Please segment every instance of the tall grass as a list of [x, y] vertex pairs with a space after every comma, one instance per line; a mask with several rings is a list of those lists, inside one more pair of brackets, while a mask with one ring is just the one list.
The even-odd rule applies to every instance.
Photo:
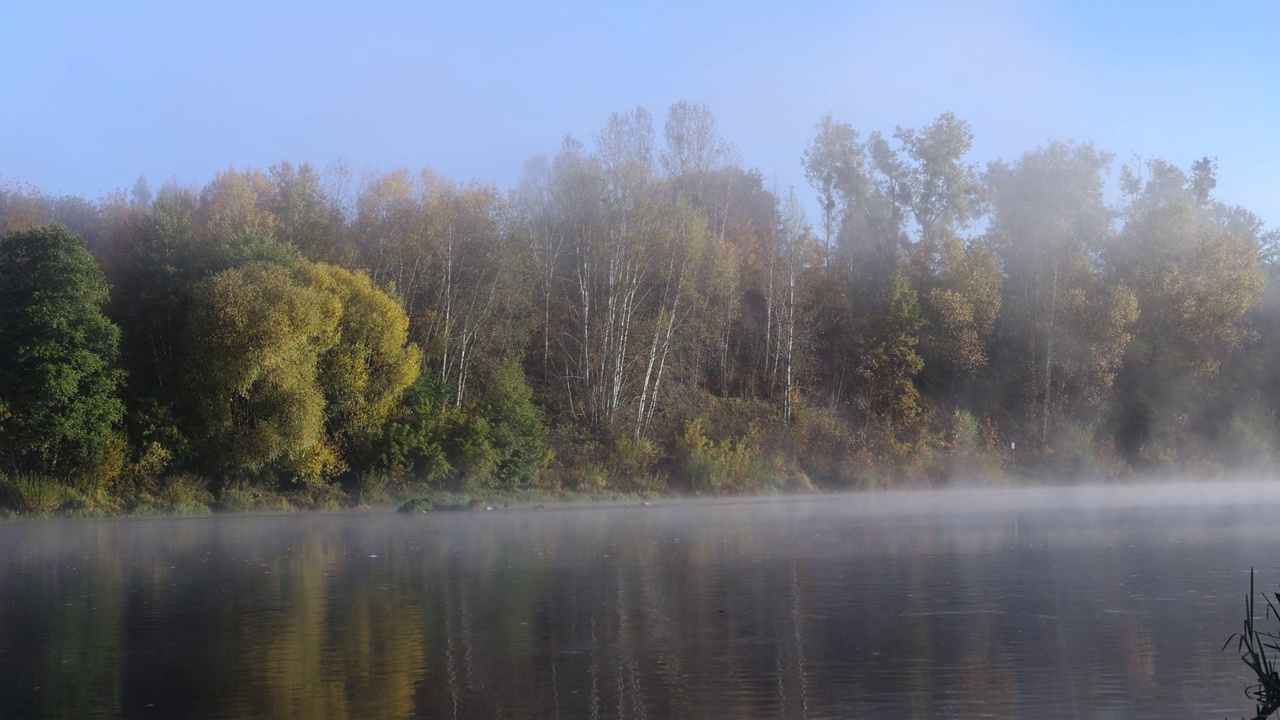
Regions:
[[351, 494], [358, 504], [369, 506], [390, 503], [395, 484], [391, 475], [381, 471], [368, 471], [358, 474], [352, 488]]
[[9, 507], [20, 513], [47, 514], [61, 507], [68, 498], [67, 488], [52, 477], [35, 473], [16, 473], [11, 475], [0, 474], [0, 496]]

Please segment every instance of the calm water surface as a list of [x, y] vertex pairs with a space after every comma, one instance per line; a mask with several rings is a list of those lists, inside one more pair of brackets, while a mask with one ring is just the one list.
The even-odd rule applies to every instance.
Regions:
[[1221, 645], [1240, 624], [1250, 565], [1268, 589], [1280, 582], [1280, 493], [1230, 485], [1191, 497], [1184, 488], [1165, 486], [1095, 496], [1084, 490], [983, 491], [826, 497], [814, 499], [406, 515], [368, 513], [0, 523], [0, 718], [860, 718], [1095, 718], [1240, 717], [1246, 710], [1244, 665]]

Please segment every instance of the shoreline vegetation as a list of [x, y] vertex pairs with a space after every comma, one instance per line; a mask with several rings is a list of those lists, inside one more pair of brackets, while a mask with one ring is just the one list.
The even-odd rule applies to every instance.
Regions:
[[357, 172], [281, 162], [266, 171], [228, 168], [201, 187], [136, 185], [96, 200], [52, 194], [0, 177], [0, 515], [98, 515], [395, 506], [417, 497], [443, 507], [483, 501], [772, 494], [947, 486], [1045, 484], [1083, 478], [1113, 483], [1165, 474], [1211, 477], [1274, 472], [1280, 443], [1280, 296], [1275, 282], [1280, 235], [1250, 211], [1217, 200], [1217, 164], [1206, 156], [1183, 167], [1155, 158], [1117, 159], [1089, 143], [1050, 142], [1011, 160], [972, 160], [973, 130], [949, 112], [922, 128], [864, 134], [830, 116], [819, 119], [808, 147], [797, 150], [820, 215], [810, 219], [794, 187], [781, 191], [740, 161], [704, 104], [672, 105], [660, 130], [645, 108], [613, 114], [588, 144], [568, 136], [556, 152], [530, 160], [516, 190], [448, 180], [430, 171]]

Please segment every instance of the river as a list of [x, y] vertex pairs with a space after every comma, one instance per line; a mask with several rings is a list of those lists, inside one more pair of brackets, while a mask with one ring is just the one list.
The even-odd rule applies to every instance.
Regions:
[[1241, 625], [1249, 567], [1257, 567], [1259, 588], [1273, 590], [1280, 580], [1280, 489], [1274, 485], [1167, 485], [1133, 487], [913, 492], [748, 500], [534, 508], [412, 515], [373, 512], [137, 519], [14, 521], [0, 524], [0, 718], [1097, 718], [1238, 717], [1251, 709], [1243, 694], [1247, 670], [1224, 640]]

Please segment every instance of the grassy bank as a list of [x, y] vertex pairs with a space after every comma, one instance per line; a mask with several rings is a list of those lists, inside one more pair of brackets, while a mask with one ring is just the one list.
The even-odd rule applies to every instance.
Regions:
[[123, 495], [111, 489], [76, 488], [50, 476], [30, 473], [0, 474], [0, 518], [149, 516], [156, 515], [199, 515], [217, 513], [324, 511], [347, 509], [394, 510], [414, 501], [422, 509], [458, 508], [472, 503], [494, 507], [561, 502], [605, 502], [650, 499], [677, 494], [648, 491], [627, 491], [604, 487], [591, 490], [556, 488], [466, 490], [387, 482], [352, 482], [349, 488], [339, 484], [318, 488], [267, 488], [232, 482], [215, 483], [189, 474], [164, 478], [143, 491]]

